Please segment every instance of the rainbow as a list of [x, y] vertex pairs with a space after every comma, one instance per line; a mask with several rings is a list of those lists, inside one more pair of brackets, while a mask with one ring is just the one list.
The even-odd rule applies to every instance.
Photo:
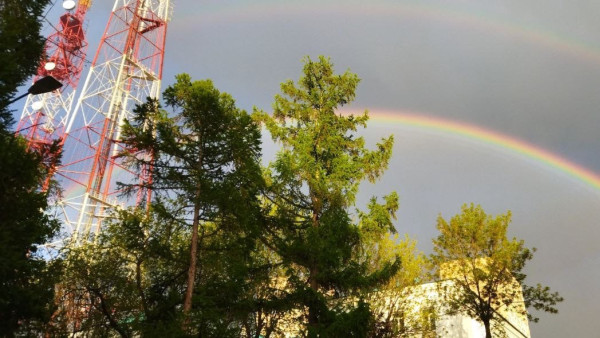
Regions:
[[[590, 170], [561, 157], [551, 152], [518, 139], [501, 133], [463, 122], [457, 122], [446, 119], [424, 115], [419, 113], [402, 110], [390, 110], [377, 109], [369, 111], [370, 121], [391, 124], [396, 124], [419, 129], [453, 135], [476, 141], [479, 144], [485, 144], [508, 151], [513, 154], [522, 156], [574, 178], [597, 191], [600, 191], [600, 176]], [[72, 196], [81, 194], [86, 190], [79, 185], [73, 184], [64, 191], [65, 196]], [[351, 112], [343, 111], [344, 116]]]
[[509, 136], [474, 125], [461, 122], [457, 122], [435, 117], [426, 116], [404, 111], [395, 111], [375, 110], [368, 113], [373, 121], [378, 122], [393, 123], [421, 129], [436, 131], [475, 140], [480, 143], [487, 144], [504, 149], [533, 160], [537, 162], [573, 177], [600, 192], [600, 176], [589, 170], [570, 161], [548, 151], [513, 137]]
[[300, 16], [311, 17], [316, 14], [323, 15], [343, 15], [349, 17], [362, 17], [369, 16], [401, 18], [427, 20], [448, 23], [454, 25], [494, 32], [498, 34], [512, 36], [596, 64], [600, 64], [600, 48], [580, 40], [536, 27], [526, 25], [482, 12], [458, 10], [449, 6], [438, 5], [434, 6], [416, 2], [410, 3], [399, 3], [395, 1], [383, 1], [375, 3], [348, 1], [342, 5], [305, 1], [301, 3], [293, 2], [263, 1], [257, 2], [249, 2], [243, 5], [218, 2], [204, 6], [200, 12], [189, 11], [179, 21], [178, 25], [191, 25], [240, 22], [241, 21], [265, 21], [292, 16]]

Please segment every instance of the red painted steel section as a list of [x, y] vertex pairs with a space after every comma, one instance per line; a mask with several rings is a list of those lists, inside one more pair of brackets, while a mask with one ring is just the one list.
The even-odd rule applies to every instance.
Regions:
[[[124, 119], [130, 118], [136, 104], [144, 103], [148, 95], [157, 98], [163, 65], [167, 18], [163, 11], [162, 18], [155, 10], [161, 6], [161, 0], [123, 1], [124, 5], [112, 12], [90, 69], [90, 74], [83, 89], [73, 117], [74, 124], [70, 125], [65, 145], [65, 155], [62, 165], [58, 168], [57, 176], [72, 184], [68, 191], [81, 191], [82, 195], [65, 198], [65, 204], [71, 203], [79, 214], [78, 221], [71, 221], [72, 228], [83, 241], [89, 239], [92, 233], [98, 233], [109, 209], [116, 205], [127, 206], [147, 204], [152, 196], [147, 190], [139, 189], [133, 192], [133, 200], [121, 195], [122, 190], [116, 182], [135, 183], [139, 186], [147, 185], [151, 177], [151, 167], [143, 168], [138, 172], [133, 172], [118, 154], [126, 150], [120, 142], [120, 126]], [[128, 149], [130, 153], [149, 158], [152, 154], [144, 154]]]
[[[40, 78], [51, 75], [64, 85], [54, 93], [48, 94], [57, 97], [72, 94], [76, 89], [84, 66], [88, 44], [85, 34], [84, 24], [85, 16], [91, 4], [89, 0], [84, 0], [79, 3], [75, 12], [66, 11], [60, 18], [54, 32], [47, 38], [44, 48], [45, 56], [40, 62], [34, 82]], [[46, 151], [54, 142], [58, 142], [60, 154], [64, 140], [65, 126], [64, 121], [68, 113], [62, 106], [55, 106], [45, 109], [40, 109], [29, 115], [23, 115], [17, 125], [16, 132], [24, 136], [28, 141], [29, 149], [42, 153]], [[57, 168], [59, 153], [46, 159], [49, 174], [43, 185], [43, 190], [47, 189], [51, 178]], [[54, 64], [53, 68], [47, 67], [50, 63]]]

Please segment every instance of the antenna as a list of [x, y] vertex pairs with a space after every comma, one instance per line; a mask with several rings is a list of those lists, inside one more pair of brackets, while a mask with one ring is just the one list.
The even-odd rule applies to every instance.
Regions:
[[[40, 62], [36, 75], [33, 80], [34, 84], [50, 75], [64, 85], [59, 89], [43, 94], [30, 91], [17, 126], [17, 133], [22, 135], [27, 139], [29, 149], [42, 153], [56, 141], [61, 149], [64, 141], [66, 123], [68, 119], [84, 64], [88, 44], [83, 26], [85, 16], [91, 4], [90, 0], [81, 0], [74, 14], [70, 11], [75, 8], [75, 1], [70, 0], [63, 1], [63, 6], [67, 11], [59, 19], [59, 24], [55, 26], [54, 32], [47, 38], [44, 48], [44, 57]], [[43, 190], [47, 190], [59, 159], [56, 156], [47, 160], [47, 169], [48, 175], [43, 183]]]
[[117, 155], [125, 149], [119, 141], [121, 137], [121, 126], [124, 120], [132, 117], [134, 107], [145, 102], [148, 97], [159, 98], [167, 27], [171, 7], [170, 0], [116, 0], [114, 7], [75, 108], [66, 126], [62, 165], [57, 167], [56, 174], [62, 180], [64, 193], [57, 204], [67, 229], [72, 235], [72, 244], [76, 245], [94, 239], [101, 231], [104, 220], [117, 208], [141, 204], [150, 200], [149, 192], [138, 190], [131, 201], [123, 197], [117, 182], [142, 183], [150, 180], [150, 168], [145, 168], [138, 172], [129, 169]]

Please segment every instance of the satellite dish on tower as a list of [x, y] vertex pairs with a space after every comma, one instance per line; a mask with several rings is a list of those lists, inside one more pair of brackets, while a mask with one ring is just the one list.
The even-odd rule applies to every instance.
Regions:
[[43, 106], [43, 102], [41, 101], [34, 101], [31, 106], [33, 110], [40, 110]]
[[44, 68], [49, 71], [53, 70], [56, 66], [57, 65], [53, 62], [50, 61], [45, 63]]
[[73, 0], [65, 0], [62, 5], [64, 9], [69, 10], [71, 10], [75, 8], [76, 4], [77, 3]]

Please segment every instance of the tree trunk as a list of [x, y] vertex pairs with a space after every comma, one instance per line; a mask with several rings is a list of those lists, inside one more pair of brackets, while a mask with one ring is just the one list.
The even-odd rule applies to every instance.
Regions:
[[[309, 270], [309, 285], [311, 289], [315, 292], [317, 292], [318, 288], [317, 280], [316, 279], [316, 275], [318, 272], [318, 268], [313, 265]], [[313, 305], [312, 304], [309, 308], [308, 322], [309, 326], [316, 326], [318, 319]]]
[[[199, 213], [200, 207], [198, 202], [196, 202], [194, 208], [193, 220], [192, 233], [190, 255], [190, 262], [188, 270], [187, 287], [184, 300], [183, 309], [184, 316], [187, 316], [191, 308], [192, 302], [192, 298], [195, 281], [196, 269], [197, 262], [198, 240], [199, 218]], [[184, 321], [183, 328], [185, 330], [188, 323], [187, 317]], [[199, 196], [199, 190], [198, 193]]]
[[[190, 250], [190, 262], [188, 270], [187, 287], [184, 300], [183, 309], [184, 321], [182, 327], [185, 333], [189, 324], [189, 319], [188, 315], [191, 309], [192, 303], [192, 298], [195, 282], [196, 270], [197, 262], [198, 242], [199, 222], [200, 204], [199, 200], [201, 195], [201, 185], [198, 181], [194, 204], [191, 245]], [[199, 150], [197, 163], [196, 174], [197, 175], [202, 172], [203, 156], [202, 146], [201, 146]], [[200, 133], [197, 137], [197, 141], [202, 144], [202, 134]]]
[[490, 321], [488, 320], [484, 320], [483, 322], [485, 329], [486, 338], [492, 338], [491, 330], [490, 325]]
[[142, 278], [141, 274], [142, 274], [141, 268], [142, 262], [139, 258], [136, 263], [136, 287], [142, 303], [142, 307], [145, 315], [147, 316], [149, 313], [146, 300], [145, 294], [142, 285]]
[[[318, 289], [318, 285], [316, 277], [318, 273], [318, 267], [313, 262], [309, 268], [309, 277], [308, 281], [309, 283], [309, 287], [316, 293]], [[317, 325], [318, 321], [317, 315], [315, 311], [314, 306], [309, 306], [309, 310], [308, 321], [309, 326], [314, 327]], [[315, 210], [313, 210], [312, 221], [312, 227], [318, 227], [319, 223], [318, 212]], [[314, 197], [313, 202], [314, 204]]]

